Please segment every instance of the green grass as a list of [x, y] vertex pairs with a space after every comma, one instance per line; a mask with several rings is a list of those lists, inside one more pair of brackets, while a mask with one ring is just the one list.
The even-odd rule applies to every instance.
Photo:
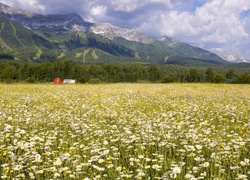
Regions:
[[14, 37], [15, 37], [18, 42], [24, 47], [24, 45], [19, 39], [17, 36], [16, 31], [16, 29], [12, 22], [10, 20], [10, 24], [12, 28]]
[[40, 58], [42, 54], [42, 50], [40, 48], [36, 47], [37, 49], [36, 58], [39, 59], [40, 59]]
[[98, 59], [98, 54], [97, 56], [96, 52], [94, 48], [91, 54], [94, 59]]
[[7, 85], [0, 84], [0, 173], [1, 179], [117, 179], [176, 179], [180, 180], [197, 178], [202, 179], [249, 179], [250, 173], [250, 147], [249, 143], [250, 135], [250, 85], [182, 84], [116, 84], [88, 85], [16, 84]]
[[84, 51], [82, 55], [83, 55], [83, 63], [86, 62], [86, 55], [88, 54], [90, 49], [84, 49]]
[[[8, 46], [3, 40], [0, 36], [0, 45], [7, 50], [11, 51], [12, 49], [9, 47]], [[1, 34], [5, 27], [5, 22], [3, 22], [1, 23], [1, 27], [0, 34]]]
[[56, 58], [59, 59], [63, 59], [61, 58], [65, 57], [65, 53], [63, 52]]

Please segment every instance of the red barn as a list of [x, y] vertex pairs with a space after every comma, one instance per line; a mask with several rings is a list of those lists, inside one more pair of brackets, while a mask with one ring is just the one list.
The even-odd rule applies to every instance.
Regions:
[[62, 84], [63, 80], [62, 82], [62, 79], [58, 78], [56, 78], [53, 80], [53, 84]]

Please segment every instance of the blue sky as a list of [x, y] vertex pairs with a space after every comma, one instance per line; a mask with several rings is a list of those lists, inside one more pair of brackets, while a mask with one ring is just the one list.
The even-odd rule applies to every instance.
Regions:
[[94, 22], [108, 22], [119, 27], [136, 29], [151, 36], [157, 37], [165, 35], [193, 45], [208, 49], [212, 49], [232, 51], [239, 51], [250, 59], [250, 0], [69, 0], [0, 0], [0, 2], [4, 3], [13, 7], [22, 9], [37, 13], [48, 14], [58, 13], [65, 14], [75, 12], [82, 16], [83, 20]]

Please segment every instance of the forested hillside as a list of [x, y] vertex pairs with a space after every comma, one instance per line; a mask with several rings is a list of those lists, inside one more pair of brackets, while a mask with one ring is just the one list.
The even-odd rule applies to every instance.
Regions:
[[54, 49], [53, 43], [48, 42], [47, 40], [37, 35], [31, 31], [23, 27], [21, 24], [11, 21], [7, 18], [1, 15], [0, 16], [0, 20], [1, 24], [0, 31], [0, 58], [2, 59], [6, 57], [7, 55], [8, 59], [13, 59], [21, 61], [30, 61], [35, 62], [39, 60], [40, 59], [47, 59], [55, 58], [57, 53], [56, 51], [52, 51], [52, 49]]

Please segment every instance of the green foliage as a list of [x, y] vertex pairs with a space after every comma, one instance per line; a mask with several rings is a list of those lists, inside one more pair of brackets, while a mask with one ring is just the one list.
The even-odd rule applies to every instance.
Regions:
[[4, 69], [0, 71], [2, 72], [0, 76], [1, 76], [1, 78], [5, 81], [10, 79], [15, 80], [18, 78], [18, 74], [17, 67], [13, 65], [10, 65], [8, 66]]
[[2, 54], [0, 54], [0, 59], [4, 59], [13, 60], [14, 58], [14, 56], [10, 54], [4, 53]]
[[250, 84], [250, 74], [246, 73], [245, 73], [238, 75], [233, 81], [233, 83], [240, 84]]
[[170, 83], [177, 82], [177, 78], [173, 76], [166, 76], [162, 79], [161, 83]]
[[209, 68], [206, 70], [207, 82], [213, 82], [214, 76], [214, 72], [212, 68]]
[[198, 69], [193, 68], [189, 70], [189, 76], [190, 74], [189, 78], [189, 81], [192, 82], [199, 82], [199, 76]]
[[29, 77], [24, 81], [27, 83], [35, 83], [36, 82], [33, 78]]
[[236, 74], [235, 75], [235, 70], [233, 69], [229, 69], [226, 73], [226, 77], [227, 79], [231, 79], [235, 78]]
[[149, 80], [153, 82], [155, 82], [162, 78], [162, 74], [159, 67], [160, 66], [154, 65], [148, 67], [149, 76]]
[[98, 78], [92, 78], [90, 79], [89, 79], [88, 83], [93, 84], [100, 84], [102, 81]]
[[83, 77], [79, 77], [77, 80], [77, 82], [82, 83], [86, 83], [86, 79]]
[[[85, 83], [92, 79], [98, 78], [103, 82], [142, 82], [161, 82], [165, 83], [172, 82], [207, 82], [222, 83], [226, 82], [226, 74], [232, 69], [222, 68], [191, 68], [174, 65], [153, 65], [133, 64], [109, 64], [89, 65], [74, 63], [70, 61], [65, 61], [45, 62], [37, 64], [38, 63], [23, 63], [12, 60], [0, 60], [0, 81], [4, 83], [7, 79], [11, 79], [15, 82], [24, 82], [28, 80], [34, 80], [37, 82], [52, 82], [55, 77], [59, 77], [63, 79], [76, 79], [80, 83]], [[234, 83], [248, 83], [248, 77], [250, 73], [250, 69], [243, 71], [234, 70], [234, 75], [238, 77], [234, 79]]]
[[216, 83], [226, 83], [226, 77], [222, 74], [221, 73], [217, 73], [217, 75], [216, 73], [213, 79], [213, 82]]

